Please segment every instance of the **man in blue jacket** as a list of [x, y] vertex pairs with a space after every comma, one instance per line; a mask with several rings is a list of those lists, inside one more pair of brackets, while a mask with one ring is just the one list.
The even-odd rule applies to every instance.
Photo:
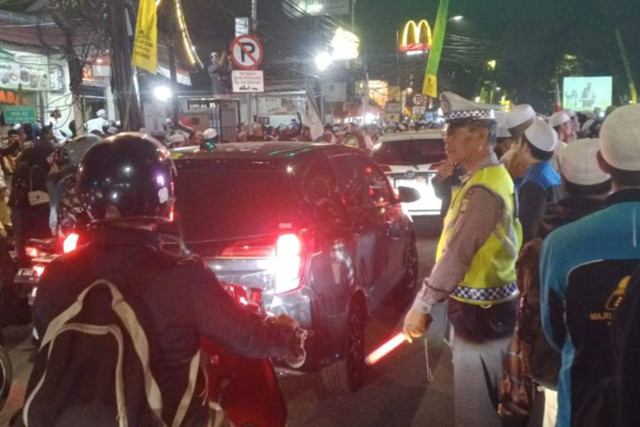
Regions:
[[607, 198], [607, 207], [578, 221], [561, 227], [552, 232], [543, 243], [541, 259], [541, 305], [543, 329], [548, 342], [563, 355], [558, 388], [558, 409], [557, 427], [582, 425], [587, 411], [593, 416], [594, 398], [601, 383], [613, 375], [616, 369], [610, 334], [611, 321], [624, 296], [629, 277], [640, 259], [640, 105], [620, 107], [606, 119], [601, 130], [598, 157], [599, 166], [612, 177], [613, 193]]
[[540, 224], [548, 207], [558, 202], [560, 198], [561, 184], [560, 176], [554, 169], [550, 161], [558, 141], [557, 133], [548, 124], [541, 120], [535, 120], [525, 131], [523, 141], [519, 148], [520, 161], [527, 166], [526, 171], [521, 179], [516, 182], [518, 198], [518, 217], [522, 225], [523, 235], [523, 245], [538, 236]]

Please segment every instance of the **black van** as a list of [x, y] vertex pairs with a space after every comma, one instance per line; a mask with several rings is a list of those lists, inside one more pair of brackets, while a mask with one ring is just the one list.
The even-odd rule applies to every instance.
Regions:
[[251, 295], [259, 294], [265, 309], [274, 314], [286, 313], [296, 319], [303, 328], [313, 331], [307, 343], [308, 357], [302, 371], [320, 371], [329, 391], [340, 393], [356, 390], [362, 383], [364, 370], [364, 328], [370, 313], [377, 308], [394, 287], [403, 286], [415, 291], [418, 268], [416, 241], [411, 220], [401, 209], [401, 198], [410, 203], [418, 197], [414, 190], [401, 188], [398, 196], [376, 163], [361, 150], [338, 145], [295, 142], [252, 142], [219, 144], [214, 153], [174, 152], [178, 176], [176, 186], [176, 210], [180, 239], [187, 252], [199, 254], [222, 281], [243, 285]]

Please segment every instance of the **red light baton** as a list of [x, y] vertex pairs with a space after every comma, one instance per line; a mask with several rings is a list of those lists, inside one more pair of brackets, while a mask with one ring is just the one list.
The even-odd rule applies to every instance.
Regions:
[[403, 333], [399, 333], [384, 343], [379, 347], [372, 352], [366, 357], [365, 362], [368, 365], [372, 365], [376, 363], [381, 359], [401, 345], [403, 343], [407, 341]]

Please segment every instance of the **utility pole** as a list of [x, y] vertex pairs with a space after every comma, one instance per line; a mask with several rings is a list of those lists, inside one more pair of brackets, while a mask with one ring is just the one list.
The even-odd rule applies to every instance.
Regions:
[[[251, 24], [250, 29], [250, 33], [257, 36], [257, 0], [251, 0], [251, 18], [250, 20]], [[257, 99], [257, 94], [256, 97], [249, 93], [247, 96], [247, 120], [252, 132], [253, 120], [253, 109], [252, 104], [255, 98]], [[257, 108], [257, 101], [256, 103], [256, 110]]]
[[119, 112], [123, 130], [133, 130], [137, 131], [142, 125], [139, 102], [137, 96], [135, 96], [135, 89], [133, 80], [134, 76], [134, 71], [131, 62], [131, 52], [129, 44], [125, 8], [125, 3], [121, 0], [112, 0], [108, 2], [110, 6], [109, 12], [109, 16], [111, 28], [111, 36], [112, 68], [114, 85], [113, 89]]
[[618, 27], [615, 31], [618, 45], [621, 55], [624, 67], [628, 82], [630, 94], [630, 103], [637, 104], [637, 93], [633, 77], [628, 58], [625, 47], [620, 30]]
[[177, 96], [177, 91], [178, 87], [177, 80], [177, 70], [175, 50], [175, 46], [177, 27], [176, 23], [177, 17], [177, 8], [174, 0], [169, 7], [171, 10], [169, 11], [172, 18], [170, 22], [169, 60], [170, 72], [171, 89], [172, 117], [173, 125], [177, 127], [179, 120], [179, 108]]
[[368, 64], [367, 57], [366, 48], [363, 43], [363, 53], [364, 75], [364, 91], [362, 101], [363, 105], [362, 120], [362, 125], [366, 124], [365, 123], [365, 118], [368, 110], [369, 98], [369, 81]]
[[355, 35], [355, 16], [356, 0], [351, 0], [351, 30]]

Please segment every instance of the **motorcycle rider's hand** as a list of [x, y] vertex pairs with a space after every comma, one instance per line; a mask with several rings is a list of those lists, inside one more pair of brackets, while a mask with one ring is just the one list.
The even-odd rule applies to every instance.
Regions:
[[408, 342], [412, 342], [414, 338], [419, 338], [427, 330], [433, 319], [430, 314], [423, 313], [413, 307], [412, 307], [405, 316], [402, 332]]
[[291, 317], [285, 314], [278, 314], [273, 320], [274, 323], [277, 324], [289, 326], [290, 328], [295, 330], [299, 328], [299, 323]]

